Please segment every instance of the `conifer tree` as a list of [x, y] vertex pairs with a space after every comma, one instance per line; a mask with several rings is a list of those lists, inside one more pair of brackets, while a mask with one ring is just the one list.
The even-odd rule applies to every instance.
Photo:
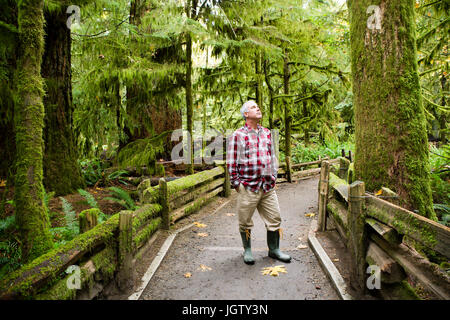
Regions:
[[41, 65], [44, 48], [44, 33], [43, 0], [23, 0], [18, 2], [18, 21], [19, 43], [15, 81], [16, 88], [14, 118], [16, 141], [16, 168], [14, 202], [15, 200], [16, 220], [20, 231], [22, 255], [24, 261], [29, 261], [41, 255], [52, 247], [52, 239], [49, 229], [49, 218], [43, 202], [44, 190], [42, 182], [43, 178], [43, 138], [44, 114], [43, 97], [44, 93], [41, 75]]

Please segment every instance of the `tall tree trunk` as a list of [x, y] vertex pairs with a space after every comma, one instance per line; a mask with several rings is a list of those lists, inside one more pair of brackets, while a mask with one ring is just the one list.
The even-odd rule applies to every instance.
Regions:
[[[366, 13], [369, 7], [374, 4], [372, 0], [349, 0], [351, 27], [351, 52], [355, 117], [356, 152], [355, 157], [356, 178], [365, 182], [367, 190], [374, 191], [383, 186], [393, 189], [402, 200], [402, 205], [409, 209], [417, 209], [421, 215], [432, 219], [436, 219], [432, 204], [429, 161], [425, 118], [419, 82], [415, 36], [414, 0], [395, 0], [375, 1], [381, 5], [371, 15]], [[375, 22], [368, 26], [368, 19]]]
[[[186, 33], [186, 104], [187, 126], [187, 130], [189, 134], [188, 145], [190, 158], [190, 162], [188, 166], [187, 170], [189, 174], [194, 174], [194, 148], [193, 125], [193, 105], [192, 72], [192, 37], [190, 33]], [[194, 13], [197, 7], [197, 0], [187, 0], [186, 13], [188, 18], [195, 19]]]
[[[291, 126], [292, 120], [291, 107], [290, 102], [291, 98], [287, 97], [283, 100], [285, 101], [284, 105], [285, 117], [285, 149], [286, 171], [286, 177], [288, 182], [292, 182], [291, 163]], [[288, 56], [286, 48], [284, 51], [283, 81], [284, 87], [284, 94], [289, 96], [289, 87], [290, 73], [288, 61]]]
[[67, 16], [63, 7], [52, 13], [45, 12], [46, 23], [45, 28], [46, 33], [45, 40], [45, 48], [42, 65], [42, 75], [46, 83], [46, 93], [44, 97], [45, 113], [45, 122], [44, 139], [45, 143], [44, 164], [44, 184], [47, 190], [55, 191], [56, 195], [65, 195], [85, 186], [77, 160], [79, 155], [73, 131], [73, 113], [71, 61], [71, 42], [70, 29], [66, 26]]
[[49, 230], [49, 218], [43, 203], [44, 190], [42, 182], [43, 176], [43, 142], [44, 108], [42, 100], [44, 93], [41, 75], [41, 65], [44, 48], [44, 31], [43, 0], [30, 0], [18, 2], [19, 50], [17, 65], [17, 70], [15, 75], [16, 97], [16, 103], [14, 113], [14, 118], [16, 134], [16, 162], [15, 189], [14, 197], [16, 208], [16, 221], [19, 227], [22, 246], [22, 257], [24, 261], [30, 261], [49, 250], [52, 246], [52, 237]]
[[256, 102], [261, 110], [262, 113], [263, 111], [263, 83], [262, 62], [262, 54], [259, 50], [256, 54], [255, 61], [255, 69], [256, 81], [255, 88]]
[[274, 100], [273, 98], [274, 94], [274, 90], [270, 82], [269, 74], [270, 68], [267, 58], [266, 60], [265, 58], [263, 66], [265, 81], [268, 88], [269, 94], [269, 120], [268, 118], [269, 125], [269, 129], [273, 129], [273, 120], [274, 104]]
[[190, 162], [188, 166], [188, 173], [193, 175], [194, 171], [194, 148], [193, 125], [193, 104], [192, 81], [192, 38], [190, 34], [187, 34], [186, 37], [186, 91], [186, 103], [187, 125], [187, 130], [189, 134], [188, 145], [190, 158]]

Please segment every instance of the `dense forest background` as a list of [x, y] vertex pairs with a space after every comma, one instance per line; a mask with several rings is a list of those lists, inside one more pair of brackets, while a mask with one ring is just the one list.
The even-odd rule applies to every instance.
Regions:
[[[355, 151], [355, 126], [351, 70], [349, 11], [344, 0], [302, 0], [222, 1], [211, 0], [165, 1], [153, 0], [109, 1], [97, 0], [51, 1], [44, 2], [44, 38], [41, 68], [44, 115], [43, 140], [43, 206], [49, 218], [51, 246], [60, 245], [77, 234], [76, 215], [85, 207], [101, 207], [104, 218], [123, 207], [131, 208], [135, 205], [133, 181], [127, 178], [134, 169], [147, 176], [177, 175], [160, 164], [171, 160], [171, 152], [176, 142], [170, 140], [173, 131], [183, 127], [202, 147], [187, 143], [184, 149], [192, 159], [202, 156], [207, 142], [200, 137], [223, 135], [244, 125], [239, 109], [248, 98], [257, 101], [263, 112], [262, 126], [279, 131], [280, 161], [290, 164], [341, 156], [341, 149]], [[415, 2], [416, 41], [421, 91], [426, 120], [433, 205], [439, 222], [448, 225], [450, 221], [448, 96], [449, 92], [448, 17], [449, 1], [420, 0]], [[17, 205], [17, 154], [23, 151], [16, 149], [20, 88], [14, 81], [19, 66], [23, 65], [23, 41], [19, 34], [20, 6], [13, 0], [0, 0], [0, 165], [0, 277], [24, 263], [23, 241], [20, 235], [20, 220], [15, 217]], [[187, 165], [184, 172], [194, 173], [194, 165]], [[111, 202], [100, 204], [101, 196], [107, 196]]]

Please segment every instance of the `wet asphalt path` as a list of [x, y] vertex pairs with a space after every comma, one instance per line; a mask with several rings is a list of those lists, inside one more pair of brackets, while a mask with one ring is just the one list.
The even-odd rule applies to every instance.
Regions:
[[[292, 256], [292, 263], [283, 263], [267, 256], [266, 230], [257, 210], [253, 216], [254, 226], [252, 233], [252, 251], [256, 261], [254, 265], [244, 265], [242, 258], [243, 249], [238, 227], [236, 211], [236, 197], [215, 213], [196, 220], [207, 226], [202, 228], [194, 226], [178, 234], [160, 265], [140, 297], [144, 300], [211, 300], [322, 300], [339, 299], [307, 243], [307, 238], [311, 220], [318, 217], [305, 217], [306, 213], [317, 213], [318, 203], [318, 176], [291, 184], [278, 184], [276, 190], [280, 205], [282, 221], [283, 237], [279, 248]], [[263, 268], [284, 265], [287, 273], [280, 273], [277, 277], [261, 274]], [[189, 272], [191, 277], [184, 277]]]

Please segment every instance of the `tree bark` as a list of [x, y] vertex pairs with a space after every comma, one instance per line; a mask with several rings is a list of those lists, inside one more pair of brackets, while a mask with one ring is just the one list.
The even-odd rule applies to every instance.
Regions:
[[[285, 103], [284, 107], [285, 115], [285, 150], [286, 172], [286, 178], [288, 182], [292, 182], [291, 156], [291, 127], [292, 121], [291, 106], [289, 100], [292, 99], [288, 97], [284, 99]], [[289, 96], [289, 87], [290, 73], [288, 61], [288, 56], [286, 48], [284, 51], [283, 81], [284, 87], [284, 94]]]
[[45, 113], [45, 120], [44, 139], [45, 143], [44, 164], [44, 184], [47, 190], [55, 191], [55, 195], [63, 195], [68, 194], [79, 188], [84, 188], [85, 184], [77, 161], [79, 155], [73, 129], [73, 113], [74, 109], [72, 97], [71, 49], [71, 42], [70, 29], [66, 26], [67, 18], [64, 6], [52, 13], [45, 12], [46, 23], [45, 28], [45, 48], [41, 72], [46, 84], [46, 93], [44, 97]]
[[18, 10], [19, 47], [15, 78], [16, 94], [16, 101], [14, 113], [14, 119], [16, 134], [16, 163], [15, 190], [14, 198], [16, 207], [16, 221], [18, 225], [22, 244], [21, 248], [23, 261], [27, 262], [43, 254], [52, 247], [52, 237], [49, 230], [50, 225], [48, 215], [43, 203], [44, 190], [42, 181], [43, 177], [43, 147], [44, 106], [42, 99], [44, 93], [41, 75], [41, 65], [44, 48], [44, 31], [43, 0], [19, 1]]
[[[356, 152], [355, 159], [356, 178], [365, 182], [367, 190], [378, 190], [383, 186], [392, 189], [400, 196], [403, 206], [411, 210], [417, 209], [420, 214], [432, 219], [437, 219], [432, 206], [426, 125], [419, 81], [415, 37], [414, 0], [401, 1], [391, 0], [382, 1], [374, 13], [366, 13], [373, 0], [349, 0], [351, 27], [351, 52], [355, 117]], [[379, 23], [380, 29], [375, 25], [368, 25], [372, 18]]]

